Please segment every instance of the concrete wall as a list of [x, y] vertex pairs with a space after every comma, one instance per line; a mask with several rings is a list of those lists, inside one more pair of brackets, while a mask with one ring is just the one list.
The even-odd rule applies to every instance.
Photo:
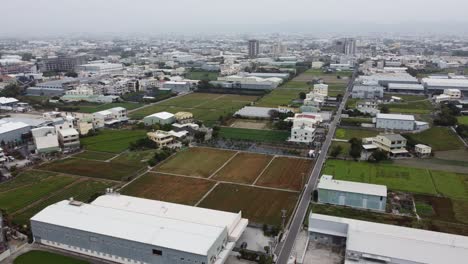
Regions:
[[407, 120], [403, 120], [385, 119], [377, 118], [376, 121], [376, 128], [387, 129], [401, 130], [405, 130], [410, 131], [415, 130], [415, 122], [413, 121]]
[[386, 197], [375, 196], [364, 194], [345, 192], [331, 190], [319, 189], [318, 192], [318, 201], [321, 203], [340, 205], [373, 210], [381, 211], [385, 211], [386, 205]]

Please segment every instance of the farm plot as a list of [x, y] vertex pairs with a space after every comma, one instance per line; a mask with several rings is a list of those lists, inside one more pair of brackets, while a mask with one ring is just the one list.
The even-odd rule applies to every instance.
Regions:
[[158, 112], [165, 111], [173, 113], [173, 114], [180, 111], [192, 112], [195, 118], [202, 121], [206, 124], [211, 125], [217, 122], [218, 118], [221, 116], [231, 115], [236, 111], [246, 105], [248, 105], [253, 101], [254, 101], [259, 97], [253, 96], [223, 94], [197, 93], [194, 93], [171, 99], [158, 104], [143, 108], [131, 113], [131, 118], [136, 119], [141, 119], [146, 116]]
[[215, 182], [203, 179], [198, 179], [194, 178], [173, 176], [150, 172], [144, 175], [128, 185], [122, 190], [122, 194], [144, 198], [191, 205], [195, 205], [215, 184]]
[[231, 121], [229, 126], [232, 128], [255, 129], [260, 130], [270, 129], [272, 125], [271, 121], [263, 120], [258, 120], [240, 119], [235, 119]]
[[28, 172], [21, 174], [5, 183], [0, 184], [1, 191], [0, 194], [0, 208], [4, 210], [8, 213], [12, 213], [31, 204], [36, 201], [54, 192], [62, 189], [77, 180], [77, 178], [63, 175], [51, 172], [50, 173], [44, 172], [28, 171]]
[[286, 210], [288, 220], [291, 215], [297, 202], [299, 195], [298, 193], [265, 189], [261, 188], [232, 184], [227, 184], [221, 183], [200, 203], [200, 207], [226, 211], [237, 213], [241, 211], [244, 218], [248, 218], [251, 222], [258, 223], [262, 223], [276, 226], [280, 225], [282, 221], [281, 214], [281, 210]]
[[312, 160], [304, 159], [291, 158], [281, 157], [275, 157], [275, 158], [268, 167], [265, 171], [260, 177], [256, 185], [277, 188], [293, 190], [299, 191], [307, 181], [309, 176], [310, 171], [313, 166]]
[[279, 143], [284, 142], [289, 138], [290, 132], [289, 131], [267, 130], [247, 129], [241, 128], [225, 127], [221, 127], [219, 132], [219, 136], [226, 139], [239, 140], [251, 141], [266, 142], [275, 142]]
[[137, 174], [142, 167], [140, 166], [116, 163], [114, 162], [106, 162], [89, 160], [70, 158], [67, 159], [59, 160], [49, 163], [43, 165], [38, 168], [44, 170], [57, 172], [88, 177], [106, 179], [118, 181], [126, 180], [133, 176]]
[[347, 129], [342, 128], [338, 128], [335, 133], [335, 138], [340, 139], [349, 140], [353, 138], [357, 138], [360, 139], [369, 137], [373, 137], [378, 136], [379, 132], [371, 130], [359, 129], [355, 129], [345, 128]]
[[281, 105], [289, 105], [294, 99], [298, 99], [299, 97], [299, 93], [302, 92], [306, 92], [306, 93], [311, 89], [307, 88], [297, 89], [278, 88], [263, 97], [255, 104], [256, 106], [267, 107], [277, 107]]
[[103, 161], [107, 160], [115, 156], [115, 154], [104, 152], [87, 151], [83, 151], [85, 152], [82, 152], [73, 156], [73, 157], [78, 158], [94, 160], [98, 160]]
[[154, 169], [155, 171], [164, 173], [185, 175], [189, 176], [204, 177], [206, 178], [210, 176], [233, 156], [237, 152], [207, 148], [191, 148], [187, 150], [181, 151], [171, 158]]
[[13, 222], [17, 224], [23, 225], [28, 224], [30, 218], [37, 213], [46, 207], [57, 202], [68, 199], [72, 197], [76, 200], [86, 202], [88, 202], [98, 194], [104, 193], [106, 188], [112, 187], [116, 184], [101, 180], [83, 179], [76, 181], [69, 186], [63, 189], [59, 190], [49, 197], [41, 201], [34, 203], [30, 207], [26, 207], [25, 210], [21, 210], [17, 213], [13, 214]]
[[157, 151], [158, 150], [147, 150], [143, 151], [131, 151], [122, 153], [111, 161], [113, 163], [125, 164], [130, 166], [134, 166], [143, 167], [147, 165], [147, 161], [151, 159]]
[[434, 185], [430, 175], [427, 170], [405, 167], [401, 167], [385, 164], [373, 164], [365, 162], [360, 162], [333, 160], [328, 160], [325, 165], [322, 171], [322, 174], [334, 175], [335, 179], [386, 185], [390, 189], [395, 190], [406, 191], [416, 193], [422, 193], [436, 195], [437, 191]]
[[119, 153], [125, 150], [129, 147], [131, 143], [146, 136], [146, 131], [142, 130], [102, 130], [98, 135], [94, 136], [86, 137], [81, 139], [81, 143], [86, 150], [102, 152]]
[[404, 134], [405, 137], [417, 143], [425, 144], [431, 146], [433, 150], [437, 151], [441, 151], [463, 149], [464, 145], [457, 136], [450, 128], [444, 127], [433, 127], [420, 133], [414, 134]]
[[248, 184], [252, 184], [258, 176], [264, 169], [272, 159], [272, 156], [252, 153], [238, 153], [230, 162], [214, 175], [213, 179], [225, 181], [236, 182]]

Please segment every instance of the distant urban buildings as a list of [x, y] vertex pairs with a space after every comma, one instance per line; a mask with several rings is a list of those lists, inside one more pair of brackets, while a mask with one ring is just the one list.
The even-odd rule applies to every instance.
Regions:
[[254, 58], [258, 57], [259, 51], [259, 41], [257, 40], [249, 40], [248, 43], [248, 54], [250, 58]]

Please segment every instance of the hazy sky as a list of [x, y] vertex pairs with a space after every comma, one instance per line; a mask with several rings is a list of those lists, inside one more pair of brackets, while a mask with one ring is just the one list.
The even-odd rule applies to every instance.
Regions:
[[178, 33], [243, 32], [307, 32], [374, 31], [395, 29], [412, 31], [417, 30], [424, 32], [451, 30], [468, 30], [468, 0], [164, 0], [2, 0], [0, 19], [0, 35], [8, 35], [13, 33], [30, 35], [74, 33], [128, 32], [141, 33], [160, 33], [173, 32]]

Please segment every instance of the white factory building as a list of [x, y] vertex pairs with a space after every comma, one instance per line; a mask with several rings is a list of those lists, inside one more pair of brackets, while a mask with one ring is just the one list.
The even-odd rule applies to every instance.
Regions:
[[123, 64], [114, 63], [98, 62], [94, 62], [96, 63], [91, 63], [77, 66], [77, 70], [79, 71], [83, 71], [88, 72], [94, 74], [105, 74], [118, 73], [122, 72], [123, 68]]
[[433, 93], [442, 92], [446, 89], [457, 89], [461, 90], [462, 93], [467, 93], [468, 91], [468, 79], [463, 79], [455, 78], [451, 77], [453, 78], [423, 78], [422, 81], [423, 84], [429, 93]]
[[126, 196], [111, 192], [97, 198], [93, 203], [87, 204], [72, 200], [66, 200], [50, 205], [31, 218], [31, 228], [35, 242], [63, 250], [70, 251], [114, 262], [127, 264], [142, 263], [168, 264], [175, 263], [221, 264], [225, 262], [229, 254], [247, 226], [248, 220], [242, 218], [241, 213], [232, 213], [176, 204]]
[[422, 130], [430, 128], [427, 122], [416, 121], [413, 115], [392, 114], [388, 114], [378, 113], [375, 119], [376, 128], [382, 129], [395, 130], [402, 130], [407, 131]]
[[349, 264], [366, 264], [375, 263], [398, 264], [459, 264], [466, 263], [468, 256], [468, 237], [391, 225], [363, 221], [311, 213], [309, 216], [309, 226], [308, 228], [310, 240], [321, 244], [345, 246], [346, 250], [344, 263]]

